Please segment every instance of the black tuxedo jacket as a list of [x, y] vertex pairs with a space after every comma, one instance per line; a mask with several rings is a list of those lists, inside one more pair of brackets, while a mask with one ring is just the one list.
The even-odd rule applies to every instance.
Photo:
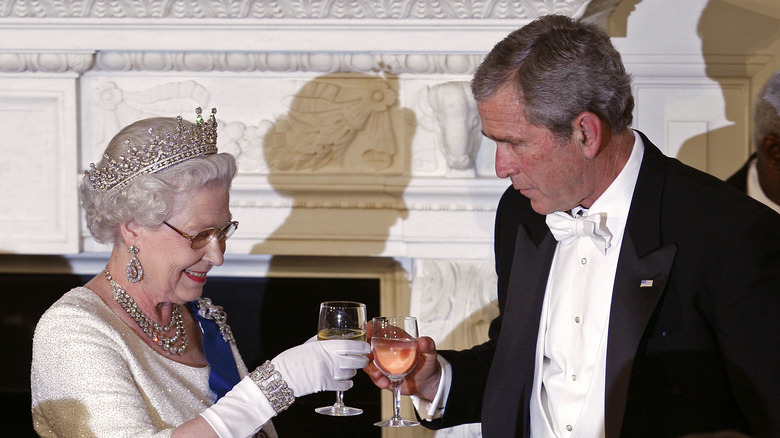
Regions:
[[747, 180], [750, 164], [752, 160], [756, 157], [756, 154], [754, 153], [741, 168], [726, 180], [730, 184], [742, 192], [747, 194]]
[[[645, 152], [633, 197], [619, 257], [609, 318], [605, 398], [606, 438], [675, 437], [689, 433], [735, 429], [755, 436], [780, 437], [780, 215], [713, 177], [667, 158], [643, 136]], [[491, 324], [488, 342], [465, 351], [440, 351], [452, 363], [453, 379], [444, 417], [425, 425], [436, 428], [481, 421], [484, 437], [529, 437], [529, 402], [533, 384], [536, 343], [544, 292], [556, 243], [545, 223], [545, 216], [533, 212], [529, 201], [510, 186], [499, 203], [495, 229], [495, 251], [500, 315]], [[652, 280], [652, 287], [640, 287], [641, 280]]]

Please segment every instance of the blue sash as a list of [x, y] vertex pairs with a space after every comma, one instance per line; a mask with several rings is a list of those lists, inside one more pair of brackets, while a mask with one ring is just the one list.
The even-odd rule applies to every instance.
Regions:
[[217, 323], [212, 319], [202, 316], [199, 312], [198, 300], [189, 303], [193, 315], [200, 325], [203, 332], [203, 345], [206, 357], [211, 369], [209, 379], [209, 386], [217, 395], [217, 401], [235, 386], [241, 380], [239, 374], [237, 365], [233, 355], [230, 343], [224, 340]]

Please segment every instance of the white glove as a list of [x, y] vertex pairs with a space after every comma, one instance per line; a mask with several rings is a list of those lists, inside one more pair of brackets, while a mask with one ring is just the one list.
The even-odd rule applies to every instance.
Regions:
[[293, 391], [295, 396], [298, 397], [321, 391], [344, 391], [350, 389], [353, 384], [350, 379], [356, 374], [356, 370], [364, 367], [368, 364], [368, 360], [364, 355], [370, 353], [370, 345], [365, 342], [353, 340], [335, 340], [313, 341], [314, 338], [303, 344], [284, 351], [271, 361], [275, 368]]
[[274, 409], [257, 384], [247, 375], [226, 394], [213, 405], [200, 414], [221, 438], [245, 438], [253, 435], [269, 420], [277, 414]]
[[[368, 360], [364, 355], [370, 353], [370, 345], [366, 342], [351, 340], [335, 340], [317, 341], [315, 337], [305, 343], [284, 351], [271, 361], [296, 397], [326, 390], [348, 390], [352, 385], [351, 378], [356, 374], [356, 370], [367, 366]], [[276, 411], [258, 386], [250, 377], [246, 376], [215, 404], [200, 414], [210, 425], [221, 438], [242, 438], [253, 435], [269, 420], [276, 415]]]

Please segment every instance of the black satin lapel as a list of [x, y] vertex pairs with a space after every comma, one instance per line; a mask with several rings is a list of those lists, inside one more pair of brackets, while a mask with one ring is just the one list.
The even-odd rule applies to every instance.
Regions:
[[[549, 232], [538, 247], [522, 228], [518, 233], [515, 252], [508, 291], [502, 329], [502, 336], [499, 340], [499, 349], [502, 345], [513, 350], [535, 351], [538, 330], [544, 295], [553, 257], [557, 243]], [[533, 358], [528, 362], [533, 364]]]
[[666, 174], [667, 157], [640, 132], [639, 133], [645, 145], [645, 151], [633, 196], [629, 214], [626, 225], [626, 233], [634, 237], [633, 244], [637, 254], [643, 256], [657, 249], [662, 245], [661, 234], [661, 210], [659, 206], [663, 205], [664, 189]]
[[508, 432], [514, 430], [518, 436], [528, 436], [529, 424], [528, 405], [533, 382], [536, 346], [539, 324], [545, 289], [555, 249], [557, 243], [549, 232], [543, 239], [538, 247], [523, 227], [517, 233], [515, 250], [508, 287], [506, 304], [503, 313], [501, 332], [489, 373], [483, 404], [483, 431], [486, 436], [511, 436]]
[[606, 438], [619, 438], [624, 414], [629, 382], [634, 359], [647, 325], [665, 288], [677, 249], [675, 245], [664, 246], [638, 259], [631, 236], [627, 233], [623, 239], [616, 275], [610, 312], [606, 370], [605, 416]]

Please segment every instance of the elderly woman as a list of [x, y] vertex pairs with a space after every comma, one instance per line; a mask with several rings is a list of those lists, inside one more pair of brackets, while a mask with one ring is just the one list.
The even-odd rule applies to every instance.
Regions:
[[204, 121], [198, 108], [195, 125], [179, 118], [151, 118], [128, 125], [112, 139], [101, 162], [87, 171], [80, 188], [88, 227], [97, 241], [114, 245], [106, 269], [83, 286], [69, 291], [42, 316], [35, 330], [31, 379], [33, 419], [36, 431], [43, 437], [218, 437], [276, 436], [270, 419], [287, 408], [299, 396], [325, 390], [347, 390], [357, 369], [366, 366], [369, 347], [365, 342], [345, 340], [308, 342], [288, 350], [249, 373], [238, 353], [223, 311], [201, 295], [210, 268], [222, 264], [226, 241], [238, 227], [229, 210], [229, 189], [237, 168], [233, 156], [216, 151], [217, 125], [214, 115]]

